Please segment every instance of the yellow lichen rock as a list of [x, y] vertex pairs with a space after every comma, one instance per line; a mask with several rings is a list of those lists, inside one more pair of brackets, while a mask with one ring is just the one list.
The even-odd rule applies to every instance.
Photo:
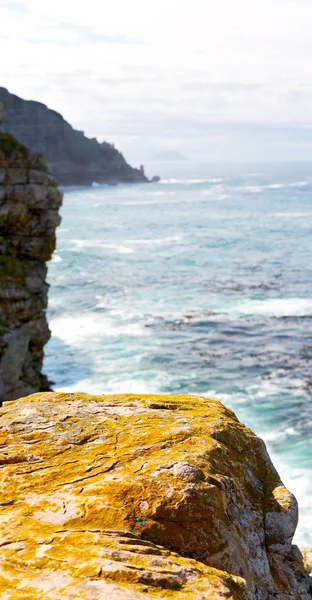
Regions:
[[302, 552], [304, 564], [305, 568], [308, 573], [308, 574], [312, 575], [312, 548], [304, 548]]
[[234, 414], [216, 401], [196, 396], [146, 396], [142, 395], [90, 396], [82, 394], [42, 393], [5, 404], [1, 410], [0, 453], [1, 476], [0, 519], [1, 537], [0, 600], [93, 600], [97, 599], [124, 600], [170, 598], [180, 600], [274, 600], [309, 600], [309, 579], [304, 569], [300, 553], [291, 543], [297, 520], [296, 500], [284, 487], [268, 456], [263, 442], [237, 420]]

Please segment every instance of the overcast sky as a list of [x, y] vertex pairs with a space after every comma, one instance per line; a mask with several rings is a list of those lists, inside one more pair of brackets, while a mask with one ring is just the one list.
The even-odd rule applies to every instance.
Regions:
[[61, 113], [75, 127], [84, 131], [88, 135], [114, 142], [131, 159], [145, 159], [162, 150], [178, 149], [192, 159], [213, 160], [248, 159], [312, 159], [312, 0], [156, 0], [86, 0], [0, 0], [1, 43], [0, 85], [25, 98], [39, 100]]

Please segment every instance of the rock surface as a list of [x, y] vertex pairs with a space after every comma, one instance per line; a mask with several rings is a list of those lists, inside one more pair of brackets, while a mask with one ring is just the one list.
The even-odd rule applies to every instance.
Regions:
[[304, 565], [306, 569], [309, 574], [312, 574], [312, 548], [304, 548], [302, 552], [303, 555]]
[[61, 185], [89, 185], [94, 182], [107, 183], [148, 182], [143, 170], [132, 168], [125, 160], [121, 153], [110, 144], [105, 142], [101, 144], [95, 139], [90, 139], [84, 136], [83, 132], [74, 130], [70, 124], [66, 122], [60, 114], [50, 109], [42, 103], [24, 100], [11, 93], [6, 89], [0, 86], [0, 100], [4, 101], [6, 114], [0, 129], [11, 134], [21, 143], [28, 147], [34, 152], [43, 154], [50, 172], [58, 180]]
[[44, 393], [5, 404], [1, 411], [1, 480], [0, 517], [1, 537], [0, 596], [2, 600], [102, 599], [123, 600], [166, 598], [181, 600], [307, 600], [311, 598], [311, 580], [304, 570], [301, 553], [291, 544], [297, 521], [297, 505], [294, 497], [283, 485], [267, 454], [264, 443], [236, 419], [235, 415], [216, 401], [194, 396], [89, 396], [82, 394]]
[[58, 211], [63, 197], [57, 188], [56, 180], [48, 174], [46, 166], [41, 156], [32, 153], [9, 135], [0, 133], [0, 400], [13, 399], [42, 390], [50, 389], [46, 377], [41, 374], [43, 355], [43, 348], [50, 335], [45, 313], [47, 304], [46, 261], [50, 260], [55, 246], [55, 230], [60, 222]]

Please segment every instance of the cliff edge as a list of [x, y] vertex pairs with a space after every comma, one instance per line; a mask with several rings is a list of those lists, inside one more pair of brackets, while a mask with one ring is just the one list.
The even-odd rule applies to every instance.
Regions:
[[43, 348], [50, 336], [46, 315], [48, 285], [45, 280], [47, 272], [46, 261], [50, 260], [55, 247], [55, 230], [60, 222], [59, 210], [62, 200], [62, 195], [57, 188], [57, 182], [48, 173], [42, 157], [31, 152], [9, 135], [0, 133], [0, 400], [13, 399], [42, 390], [49, 389], [48, 381], [42, 373]]
[[126, 161], [120, 152], [107, 142], [100, 143], [95, 139], [89, 139], [80, 131], [76, 130], [58, 113], [39, 102], [24, 100], [9, 92], [6, 88], [0, 87], [0, 101], [4, 101], [6, 114], [0, 129], [12, 135], [22, 144], [30, 148], [33, 152], [43, 154], [50, 172], [58, 181], [62, 185], [89, 185], [94, 182], [115, 184], [120, 183], [148, 182], [143, 169], [132, 168]]
[[298, 516], [296, 499], [284, 486], [270, 460], [263, 442], [235, 418], [235, 414], [216, 401], [196, 396], [171, 396], [125, 395], [91, 396], [80, 394], [44, 393], [5, 404], [1, 411], [0, 486], [1, 540], [0, 595], [4, 600], [78, 599], [147, 600], [167, 598], [181, 600], [310, 600], [312, 591], [311, 579], [304, 568], [300, 551], [291, 544]]

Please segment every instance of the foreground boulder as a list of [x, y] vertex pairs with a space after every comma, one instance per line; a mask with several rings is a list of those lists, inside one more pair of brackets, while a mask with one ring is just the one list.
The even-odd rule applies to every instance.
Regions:
[[0, 133], [0, 400], [13, 399], [42, 390], [49, 389], [48, 381], [42, 373], [43, 348], [50, 336], [46, 315], [48, 285], [46, 281], [47, 270], [46, 261], [50, 260], [55, 247], [55, 231], [60, 222], [59, 210], [63, 196], [57, 188], [57, 182], [48, 174], [46, 166], [41, 156], [34, 154], [9, 135]]
[[300, 551], [291, 544], [297, 521], [297, 504], [295, 498], [283, 485], [267, 454], [264, 443], [236, 419], [235, 415], [216, 401], [196, 396], [89, 396], [81, 394], [41, 393], [6, 404], [2, 407], [0, 524], [1, 530], [0, 595], [2, 600], [107, 599], [115, 600], [175, 598], [179, 600], [225, 599], [242, 600], [308, 600], [311, 596], [311, 580], [305, 572]]

